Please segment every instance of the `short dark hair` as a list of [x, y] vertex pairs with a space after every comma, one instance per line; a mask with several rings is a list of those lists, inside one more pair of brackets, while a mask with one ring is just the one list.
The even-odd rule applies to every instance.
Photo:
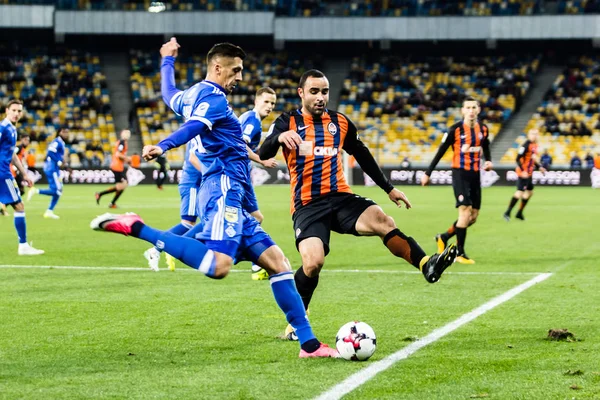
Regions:
[[220, 56], [233, 58], [238, 57], [244, 60], [246, 56], [246, 54], [241, 47], [234, 45], [230, 43], [220, 43], [214, 45], [208, 53], [206, 58], [207, 64], [211, 62], [214, 58]]
[[464, 103], [469, 101], [473, 101], [477, 103], [478, 107], [480, 104], [479, 102], [475, 97], [471, 96], [466, 96], [463, 100], [462, 104], [464, 107]]
[[256, 98], [260, 96], [264, 93], [273, 94], [271, 95], [276, 95], [276, 91], [269, 87], [260, 87], [262, 88], [258, 89], [255, 95], [255, 99]]
[[306, 82], [309, 77], [322, 78], [326, 77], [324, 73], [316, 69], [312, 69], [305, 71], [302, 75], [299, 82], [299, 88], [303, 88]]
[[24, 134], [20, 135], [20, 138], [21, 140], [26, 138], [30, 138], [30, 135], [28, 134]]
[[23, 101], [19, 99], [12, 99], [8, 101], [5, 108], [7, 109], [11, 106], [15, 104], [19, 105], [23, 105]]

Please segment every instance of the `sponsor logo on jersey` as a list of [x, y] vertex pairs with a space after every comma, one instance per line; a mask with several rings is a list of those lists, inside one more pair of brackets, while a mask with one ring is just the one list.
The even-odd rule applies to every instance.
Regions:
[[238, 208], [229, 206], [226, 206], [224, 216], [226, 221], [233, 223], [237, 222], [239, 217], [238, 214]]
[[338, 149], [333, 147], [332, 147], [315, 146], [313, 150], [313, 154], [317, 156], [334, 156], [338, 154]]

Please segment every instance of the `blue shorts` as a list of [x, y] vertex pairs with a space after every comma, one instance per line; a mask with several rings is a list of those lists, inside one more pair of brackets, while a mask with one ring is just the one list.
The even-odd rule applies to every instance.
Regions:
[[180, 184], [178, 185], [181, 200], [180, 211], [180, 215], [182, 220], [190, 221], [195, 222], [198, 215], [198, 197], [199, 187], [195, 185], [187, 184]]
[[259, 208], [256, 196], [254, 189], [252, 185], [249, 185], [249, 190], [247, 187], [245, 194], [244, 200], [243, 203], [243, 207], [248, 213], [252, 213], [258, 210], [259, 210]]
[[0, 178], [0, 203], [7, 205], [16, 204], [22, 202], [17, 184], [14, 178], [10, 177], [5, 178]]
[[50, 190], [59, 196], [61, 196], [63, 187], [62, 180], [60, 176], [60, 170], [53, 168], [44, 168], [44, 172], [47, 178], [49, 185], [49, 190]]
[[264, 251], [275, 244], [268, 234], [264, 231], [258, 222], [244, 208], [244, 200], [247, 186], [224, 175], [211, 176], [203, 183], [198, 196], [200, 207], [199, 213], [201, 217], [200, 222], [185, 236], [191, 236], [205, 243], [207, 247], [214, 251], [225, 254], [233, 258], [236, 263], [243, 260], [256, 261]]

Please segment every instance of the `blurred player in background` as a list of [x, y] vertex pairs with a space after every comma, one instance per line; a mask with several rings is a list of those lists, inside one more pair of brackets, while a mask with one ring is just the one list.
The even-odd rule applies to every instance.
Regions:
[[[379, 236], [392, 255], [402, 258], [422, 272], [426, 280], [431, 283], [437, 282], [445, 269], [453, 263], [456, 255], [456, 247], [450, 246], [441, 254], [428, 256], [414, 239], [406, 235], [398, 229], [393, 218], [387, 215], [374, 201], [354, 194], [346, 182], [342, 165], [342, 149], [353, 156], [361, 167], [399, 208], [404, 204], [408, 210], [412, 206], [404, 193], [396, 189], [383, 173], [368, 149], [359, 138], [357, 129], [351, 120], [341, 113], [326, 108], [329, 98], [329, 81], [323, 73], [317, 70], [307, 70], [300, 79], [298, 93], [302, 101], [301, 109], [284, 113], [275, 121], [260, 149], [260, 158], [269, 159], [276, 155], [279, 147], [283, 147], [283, 153], [291, 176], [291, 208], [297, 247], [302, 259], [302, 266], [295, 272], [295, 282], [306, 310], [318, 285], [320, 272], [330, 250], [329, 246], [331, 231], [358, 236]], [[296, 334], [292, 326], [288, 325], [283, 336], [290, 340], [296, 340]]]
[[[250, 161], [249, 162], [250, 172], [252, 169], [252, 161], [258, 163], [267, 168], [275, 168], [278, 164], [274, 158], [262, 161], [257, 153], [262, 136], [262, 121], [271, 113], [275, 106], [276, 102], [276, 94], [274, 90], [268, 87], [262, 87], [256, 92], [254, 104], [254, 108], [241, 115], [240, 119], [244, 139], [247, 144], [247, 148]], [[255, 193], [253, 187], [246, 193], [245, 209], [260, 223], [265, 219], [259, 209]], [[268, 272], [253, 263], [252, 268], [252, 280], [264, 280], [268, 279]]]
[[131, 135], [130, 131], [126, 129], [120, 132], [120, 140], [115, 145], [110, 168], [114, 175], [115, 179], [115, 185], [104, 191], [95, 193], [96, 202], [99, 206], [101, 197], [106, 194], [116, 192], [113, 198], [109, 204], [109, 208], [117, 208], [116, 202], [128, 186], [127, 177], [125, 172], [126, 164], [131, 161], [127, 155], [128, 145], [128, 141]]
[[538, 169], [542, 172], [546, 172], [545, 168], [541, 166], [538, 160], [538, 152], [537, 139], [539, 133], [537, 129], [532, 129], [528, 132], [527, 139], [519, 149], [516, 161], [517, 165], [516, 172], [518, 176], [517, 185], [517, 189], [510, 201], [509, 205], [503, 216], [508, 221], [510, 221], [510, 215], [517, 202], [521, 200], [519, 210], [515, 216], [517, 219], [524, 220], [523, 210], [532, 196], [534, 187], [532, 176], [534, 170]]
[[68, 137], [69, 131], [67, 127], [63, 127], [57, 132], [56, 136], [48, 146], [47, 152], [43, 169], [49, 184], [49, 188], [40, 190], [36, 188], [31, 188], [28, 193], [27, 199], [28, 203], [36, 193], [52, 197], [48, 208], [44, 214], [44, 218], [55, 219], [61, 218], [53, 212], [62, 194], [63, 186], [60, 171], [65, 162], [65, 141]]
[[[108, 213], [93, 220], [90, 226], [94, 229], [130, 235], [149, 242], [181, 260], [187, 265], [214, 279], [223, 279], [240, 258], [249, 259], [269, 271], [271, 288], [277, 304], [297, 331], [301, 347], [299, 358], [326, 357], [339, 357], [338, 351], [319, 342], [312, 330], [294, 282], [289, 262], [281, 250], [253, 217], [244, 210], [243, 205], [246, 189], [251, 186], [248, 165], [248, 155], [239, 120], [235, 115], [226, 98], [242, 79], [243, 61], [245, 54], [241, 48], [228, 43], [214, 45], [207, 55], [208, 70], [206, 79], [181, 92], [173, 85], [168, 86], [167, 100], [173, 110], [184, 117], [186, 121], [179, 129], [156, 146], [145, 146], [143, 156], [146, 160], [150, 160], [173, 148], [186, 144], [191, 140], [200, 136], [202, 148], [196, 153], [203, 167], [203, 180], [199, 196], [201, 206], [202, 223], [192, 228], [193, 237], [183, 237], [154, 229], [147, 225], [136, 214], [114, 215]], [[163, 68], [174, 69], [177, 42], [173, 37], [170, 42], [176, 47], [163, 60]]]
[[159, 190], [163, 190], [163, 185], [166, 179], [169, 166], [167, 159], [165, 155], [156, 158], [155, 161], [158, 165], [157, 178], [156, 176], [155, 182]]
[[[26, 134], [21, 136], [20, 144], [14, 149], [20, 161], [22, 166], [28, 171], [28, 167], [26, 161], [27, 149], [30, 143], [30, 136]], [[23, 196], [25, 192], [23, 182], [23, 176], [19, 172], [14, 165], [11, 165], [11, 170], [16, 181], [21, 195]]]
[[44, 253], [44, 251], [32, 247], [27, 241], [26, 224], [24, 206], [17, 187], [16, 182], [12, 175], [10, 168], [11, 161], [23, 177], [24, 182], [33, 188], [33, 183], [27, 175], [27, 171], [22, 165], [14, 150], [16, 145], [17, 135], [16, 125], [23, 114], [23, 103], [19, 100], [10, 100], [5, 108], [6, 118], [0, 124], [0, 203], [13, 206], [14, 212], [14, 225], [18, 235], [19, 240], [18, 255], [39, 255]]
[[454, 153], [452, 161], [452, 183], [458, 211], [458, 218], [446, 232], [436, 235], [435, 239], [438, 246], [438, 251], [442, 251], [446, 246], [449, 239], [455, 235], [457, 236], [458, 255], [456, 261], [465, 264], [475, 264], [474, 260], [468, 257], [465, 250], [467, 228], [475, 223], [479, 214], [482, 196], [481, 189], [480, 171], [481, 155], [482, 151], [486, 160], [483, 166], [484, 170], [491, 170], [493, 166], [491, 159], [489, 136], [489, 131], [486, 125], [478, 121], [478, 116], [481, 110], [478, 101], [472, 97], [468, 97], [463, 100], [461, 111], [463, 119], [450, 127], [444, 135], [439, 149], [426, 172], [421, 179], [421, 183], [424, 187], [429, 184], [431, 175], [436, 166], [448, 149], [452, 147]]

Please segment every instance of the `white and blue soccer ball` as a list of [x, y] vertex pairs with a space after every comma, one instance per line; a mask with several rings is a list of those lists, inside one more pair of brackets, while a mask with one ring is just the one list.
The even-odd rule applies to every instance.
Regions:
[[356, 321], [352, 321], [342, 326], [339, 330], [336, 336], [336, 347], [342, 358], [352, 361], [364, 361], [370, 358], [374, 353], [376, 349], [376, 336], [374, 331], [367, 323]]

